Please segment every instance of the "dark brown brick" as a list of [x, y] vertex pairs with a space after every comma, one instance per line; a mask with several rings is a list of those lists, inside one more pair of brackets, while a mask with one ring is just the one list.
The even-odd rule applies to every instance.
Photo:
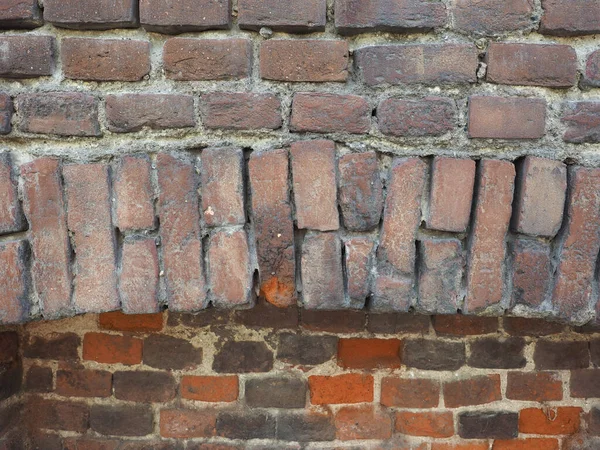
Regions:
[[231, 0], [219, 0], [215, 1], [207, 0], [186, 0], [173, 3], [167, 0], [140, 0], [139, 5], [140, 22], [143, 28], [149, 31], [168, 33], [179, 33], [212, 29], [229, 29]]
[[103, 435], [122, 436], [144, 436], [152, 433], [154, 427], [153, 420], [153, 413], [150, 406], [143, 406], [119, 405], [117, 406], [96, 404], [91, 406], [90, 415], [90, 425], [91, 429]]
[[518, 433], [518, 413], [508, 412], [486, 411], [480, 411], [478, 412], [466, 412], [459, 414], [458, 421], [458, 432], [459, 436], [465, 439], [513, 439], [517, 437]]
[[133, 371], [123, 371], [115, 372], [113, 376], [114, 395], [118, 399], [137, 402], [152, 403], [160, 403], [169, 401], [175, 398], [176, 394], [176, 383], [172, 375], [166, 372], [146, 371], [137, 370]]
[[430, 324], [430, 317], [426, 315], [418, 314], [390, 313], [383, 313], [379, 314], [371, 313], [368, 318], [368, 324], [367, 328], [369, 332], [380, 334], [398, 334], [402, 333], [415, 334], [424, 334], [429, 332]]
[[38, 428], [45, 429], [71, 431], [82, 433], [88, 429], [89, 425], [89, 406], [83, 403], [41, 399], [41, 398], [32, 397], [28, 402], [24, 413]]
[[242, 373], [269, 372], [273, 366], [273, 353], [264, 342], [240, 341], [226, 341], [222, 348], [218, 350], [214, 357], [213, 364], [213, 371], [220, 373]]
[[326, 311], [301, 309], [301, 326], [312, 331], [321, 331], [333, 333], [351, 333], [360, 332], [364, 330], [366, 323], [366, 315], [364, 311], [345, 311], [341, 310], [337, 311]]
[[307, 384], [305, 380], [301, 378], [283, 377], [271, 377], [269, 378], [247, 379], [245, 383], [245, 394], [246, 404], [252, 408], [304, 408], [306, 403], [307, 388]]
[[299, 314], [298, 309], [295, 304], [284, 308], [273, 305], [263, 300], [258, 300], [253, 308], [242, 310], [237, 310], [233, 312], [233, 319], [238, 323], [242, 324], [247, 327], [254, 328], [289, 329], [294, 329], [298, 327], [299, 319]]
[[144, 364], [155, 368], [171, 370], [182, 370], [196, 367], [202, 363], [202, 348], [196, 348], [187, 340], [164, 335], [153, 335], [148, 337], [144, 340], [143, 355]]
[[203, 125], [207, 128], [214, 129], [247, 130], [269, 129], [274, 130], [282, 127], [281, 103], [278, 97], [272, 94], [262, 94], [227, 92], [212, 92], [201, 96], [201, 109]]
[[454, 101], [446, 98], [428, 97], [421, 100], [406, 100], [394, 98], [383, 100], [377, 108], [377, 116], [379, 128], [383, 134], [402, 137], [413, 137], [440, 136], [455, 129], [456, 119], [456, 105]]
[[328, 413], [306, 412], [297, 413], [293, 412], [286, 412], [278, 416], [277, 423], [277, 438], [286, 441], [308, 442], [331, 441], [335, 439], [335, 429], [333, 425], [332, 415]]
[[322, 364], [330, 360], [337, 352], [337, 346], [338, 338], [335, 336], [317, 336], [305, 335], [294, 333], [284, 333], [279, 335], [276, 358], [292, 365], [317, 365]]
[[563, 386], [560, 374], [549, 372], [509, 372], [507, 376], [506, 398], [513, 400], [542, 402], [553, 401], [559, 401], [563, 399]]
[[63, 396], [76, 397], [107, 397], [111, 396], [112, 390], [112, 374], [107, 371], [83, 369], [85, 370], [58, 370], [56, 374], [56, 393]]
[[2, 4], [2, 10], [0, 13], [0, 28], [35, 28], [40, 26], [43, 24], [41, 11], [38, 4], [37, 0], [29, 0], [25, 1], [21, 0], [4, 0]]
[[465, 364], [465, 347], [463, 342], [451, 342], [439, 341], [428, 339], [406, 339], [404, 343], [401, 359], [406, 366], [426, 370], [457, 370]]
[[521, 368], [525, 366], [527, 361], [524, 355], [525, 342], [523, 338], [514, 337], [512, 338], [480, 338], [470, 343], [470, 355], [467, 362], [469, 366], [478, 368], [497, 369], [502, 369]]
[[600, 436], [600, 408], [596, 407], [593, 407], [590, 412], [589, 425], [589, 429], [591, 434], [596, 436]]
[[238, 21], [240, 28], [245, 29], [258, 30], [263, 27], [268, 27], [274, 30], [295, 33], [321, 31], [325, 30], [327, 8], [326, 0], [294, 0], [283, 2], [276, 0], [239, 0], [238, 5]]
[[218, 414], [216, 427], [218, 435], [226, 438], [247, 440], [254, 439], [266, 439], [275, 437], [275, 430], [276, 426], [275, 419], [272, 415], [266, 412], [242, 411], [240, 412], [222, 412]]
[[11, 122], [14, 109], [12, 98], [7, 94], [3, 92], [0, 92], [0, 135], [4, 135], [8, 134], [12, 131], [12, 127]]
[[564, 114], [561, 120], [568, 126], [563, 137], [564, 141], [577, 144], [586, 143], [600, 143], [600, 102], [588, 101], [590, 102], [570, 102], [566, 104]]
[[454, 18], [454, 26], [457, 30], [484, 35], [494, 35], [506, 32], [524, 30], [535, 26], [534, 18], [534, 5], [528, 0], [507, 0], [500, 2], [493, 0], [454, 0], [452, 10]]
[[486, 375], [446, 382], [443, 384], [444, 398], [444, 403], [447, 408], [456, 408], [466, 406], [472, 406], [491, 403], [502, 400], [500, 375]]
[[364, 98], [356, 95], [344, 95], [321, 93], [298, 93], [293, 96], [290, 130], [294, 132], [338, 133], [346, 133], [359, 134], [368, 132], [371, 125], [370, 107]]
[[24, 389], [29, 392], [46, 393], [53, 391], [53, 376], [52, 367], [34, 366], [30, 367], [25, 376]]
[[19, 358], [19, 335], [14, 331], [5, 331], [0, 333], [0, 363], [3, 363], [17, 361]]
[[600, 32], [600, 10], [595, 0], [574, 0], [567, 2], [560, 0], [542, 0], [542, 6], [543, 14], [541, 20], [539, 33], [558, 36], [577, 36], [591, 34], [595, 34]]
[[543, 336], [561, 333], [565, 327], [563, 324], [548, 321], [544, 319], [539, 319], [515, 317], [504, 317], [503, 322], [503, 329], [509, 334], [515, 336]]
[[588, 343], [583, 341], [560, 341], [538, 340], [536, 344], [533, 358], [537, 370], [562, 370], [587, 368], [590, 363], [590, 357], [588, 347]]
[[523, 305], [532, 308], [537, 308], [544, 302], [550, 286], [551, 278], [551, 271], [550, 248], [547, 244], [537, 241], [522, 239], [518, 239], [512, 243], [513, 267], [513, 288], [511, 305]]
[[28, 296], [28, 276], [26, 263], [27, 255], [29, 251], [28, 245], [25, 240], [3, 242], [0, 245], [0, 277], [3, 286], [0, 296], [0, 311], [2, 311], [0, 319], [0, 324], [6, 324], [19, 323], [27, 319], [30, 307]]
[[599, 367], [600, 365], [600, 339], [594, 339], [589, 342], [590, 348], [591, 360], [594, 367]]
[[30, 336], [24, 340], [24, 356], [28, 358], [67, 361], [79, 360], [79, 355], [78, 350], [81, 343], [81, 339], [76, 333], [68, 333], [53, 333], [43, 336]]
[[126, 314], [120, 311], [112, 311], [114, 312], [103, 313], [98, 316], [98, 324], [100, 329], [128, 332], [150, 332], [161, 331], [163, 328], [163, 313], [141, 314]]
[[440, 390], [439, 381], [427, 379], [399, 378], [395, 377], [384, 377], [381, 382], [381, 397], [380, 401], [383, 406], [390, 407], [413, 408], [434, 408], [438, 406], [440, 398]]
[[442, 336], [460, 336], [481, 335], [495, 333], [498, 331], [498, 318], [494, 317], [486, 317], [458, 315], [439, 315], [433, 316], [432, 322], [437, 335]]
[[17, 395], [22, 390], [23, 370], [22, 364], [19, 362], [0, 364], [0, 402], [4, 400]]
[[137, 26], [138, 21], [137, 16], [137, 3], [133, 0], [120, 0], [116, 3], [111, 0], [48, 0], [44, 2], [44, 20], [60, 27], [80, 29], [94, 29], [101, 30], [115, 28], [129, 28]]
[[571, 372], [570, 383], [570, 393], [572, 398], [600, 398], [600, 369], [585, 369], [583, 370], [575, 370]]
[[180, 312], [169, 312], [167, 318], [167, 327], [176, 327], [182, 324], [184, 327], [199, 328], [213, 326], [221, 326], [230, 323], [232, 311], [210, 307], [209, 307], [196, 313]]
[[0, 61], [0, 77], [7, 78], [29, 78], [52, 75], [55, 67], [54, 56], [55, 40], [52, 36], [11, 35], [0, 36], [0, 46], [2, 50], [3, 57]]

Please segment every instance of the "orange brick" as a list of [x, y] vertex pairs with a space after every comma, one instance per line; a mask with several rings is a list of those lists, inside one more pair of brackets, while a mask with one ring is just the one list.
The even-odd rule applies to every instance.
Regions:
[[373, 389], [374, 381], [372, 376], [359, 374], [345, 374], [336, 376], [310, 376], [309, 381], [310, 395], [312, 404], [339, 404], [348, 403], [373, 402]]
[[580, 424], [580, 416], [582, 409], [578, 407], [559, 407], [557, 408], [548, 408], [547, 410], [535, 408], [529, 408], [521, 410], [519, 418], [519, 432], [523, 433], [549, 435], [557, 435], [574, 434], [579, 430]]
[[83, 359], [96, 361], [96, 362], [109, 364], [120, 363], [128, 365], [132, 365], [141, 363], [142, 357], [142, 340], [127, 336], [113, 335], [101, 333], [92, 333], [85, 333], [83, 344]]
[[149, 314], [134, 314], [136, 315], [125, 314], [120, 311], [114, 311], [100, 314], [98, 322], [101, 329], [121, 331], [138, 332], [144, 332], [161, 331], [163, 328], [163, 313]]
[[344, 368], [365, 369], [388, 368], [397, 368], [401, 367], [400, 354], [402, 343], [399, 339], [370, 339], [350, 338], [348, 339], [340, 339], [338, 346], [338, 364]]
[[392, 422], [390, 416], [379, 410], [375, 409], [369, 405], [342, 407], [335, 416], [335, 425], [338, 439], [343, 440], [376, 439], [387, 439], [391, 437], [392, 433]]
[[433, 443], [431, 449], [432, 450], [488, 450], [490, 445], [486, 442], [470, 442], [468, 443]]
[[181, 382], [181, 395], [183, 398], [208, 402], [232, 402], [237, 400], [239, 392], [238, 376], [183, 376]]
[[506, 440], [496, 440], [492, 448], [494, 450], [559, 450], [559, 445], [558, 440], [554, 439], [540, 438], [534, 438], [530, 439]]
[[421, 412], [417, 413], [409, 412], [396, 412], [396, 423], [395, 427], [396, 431], [404, 434], [416, 436], [424, 436], [438, 438], [444, 438], [454, 435], [454, 424], [452, 412]]

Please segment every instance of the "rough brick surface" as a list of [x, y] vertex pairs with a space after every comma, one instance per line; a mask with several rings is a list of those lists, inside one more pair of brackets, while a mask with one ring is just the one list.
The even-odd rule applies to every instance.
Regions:
[[281, 103], [278, 97], [272, 94], [220, 93], [204, 94], [201, 99], [201, 107], [203, 118], [203, 125], [208, 128], [213, 129], [250, 130], [265, 129], [275, 130], [282, 126]]
[[571, 342], [567, 341], [563, 342], [558, 342], [547, 340], [539, 340], [536, 345], [533, 357], [535, 364], [537, 370], [556, 370], [579, 369], [587, 368], [589, 365], [590, 357], [587, 343], [582, 341], [577, 341]]
[[557, 401], [563, 399], [562, 381], [558, 374], [550, 372], [529, 373], [527, 372], [509, 372], [507, 378], [506, 397], [511, 400], [534, 401], [538, 402], [549, 401]]
[[462, 438], [469, 439], [483, 439], [487, 438], [500, 439], [507, 439], [516, 438], [518, 434], [518, 413], [508, 412], [484, 411], [482, 412], [465, 412], [460, 414], [458, 418], [458, 433]]
[[385, 367], [390, 368], [399, 368], [401, 364], [400, 355], [402, 344], [400, 340], [396, 339], [373, 339], [349, 338], [347, 339], [340, 339], [338, 343], [338, 364], [347, 369], [372, 369]]
[[600, 379], [598, 376], [600, 371], [597, 369], [585, 369], [583, 370], [575, 370], [571, 372], [570, 381], [570, 396], [576, 398], [600, 398]]
[[0, 92], [0, 135], [4, 135], [8, 134], [12, 131], [12, 127], [11, 122], [14, 110], [14, 107], [12, 99], [7, 93]]
[[172, 375], [163, 372], [145, 371], [122, 371], [113, 373], [113, 379], [114, 393], [115, 397], [123, 400], [148, 403], [153, 402], [166, 402], [173, 399], [176, 394], [176, 390], [175, 381]]
[[417, 408], [434, 408], [439, 404], [440, 388], [438, 380], [405, 378], [387, 377], [382, 379], [381, 386], [381, 404], [388, 407]]
[[580, 407], [562, 407], [556, 409], [549, 418], [547, 414], [544, 410], [535, 408], [528, 408], [521, 411], [519, 419], [519, 431], [523, 433], [550, 435], [558, 435], [573, 434], [579, 430], [580, 422], [580, 415], [582, 411]]
[[383, 134], [395, 136], [408, 137], [439, 136], [455, 129], [456, 104], [450, 99], [429, 97], [421, 100], [407, 100], [392, 98], [382, 101], [377, 108], [377, 116], [379, 128]]
[[122, 231], [142, 230], [154, 228], [155, 222], [154, 208], [153, 204], [154, 194], [151, 182], [151, 164], [148, 157], [143, 157], [126, 156], [119, 161], [113, 173], [113, 187], [116, 206], [115, 225]]
[[229, 27], [230, 21], [230, 0], [204, 0], [200, 1], [188, 0], [174, 3], [167, 0], [140, 0], [139, 5], [140, 23], [146, 30], [165, 33], [179, 33], [212, 29], [224, 29]]
[[267, 372], [271, 370], [273, 366], [273, 353], [263, 342], [237, 341], [230, 341], [225, 343], [218, 353], [214, 356], [213, 371], [220, 373], [246, 373]]
[[465, 379], [461, 379], [444, 383], [443, 387], [444, 397], [444, 403], [446, 407], [453, 408], [486, 404], [501, 400], [502, 398], [500, 386], [500, 375], [489, 375], [487, 376], [481, 376]]
[[368, 405], [356, 406], [344, 407], [337, 411], [335, 418], [336, 434], [338, 439], [344, 441], [348, 440], [377, 439], [387, 439], [391, 437], [392, 433], [392, 420], [390, 416], [387, 412], [376, 409]]
[[539, 308], [547, 297], [550, 286], [551, 278], [551, 268], [550, 247], [546, 244], [538, 241], [522, 239], [518, 239], [512, 245], [513, 268], [512, 281], [513, 285], [511, 305], [523, 305], [532, 308]]
[[374, 255], [375, 243], [371, 238], [355, 237], [344, 241], [345, 269], [346, 290], [348, 295], [351, 307], [359, 308], [363, 308], [371, 293], [372, 277], [372, 273], [374, 262]]
[[21, 0], [5, 0], [0, 11], [0, 27], [5, 28], [36, 28], [42, 24], [42, 13], [36, 0], [29, 0], [25, 1]]
[[545, 129], [546, 103], [543, 99], [525, 98], [509, 98], [482, 96], [471, 96], [469, 100], [469, 114], [468, 133], [470, 138], [515, 139], [537, 139], [543, 137]]
[[529, 0], [511, 0], [500, 2], [493, 0], [455, 0], [453, 4], [452, 11], [455, 23], [454, 27], [460, 31], [469, 32], [484, 35], [494, 35], [512, 31], [517, 31], [527, 29], [533, 26], [532, 22], [534, 11], [534, 4]]
[[4, 288], [0, 297], [0, 323], [5, 324], [19, 323], [25, 319], [29, 311], [27, 276], [25, 263], [26, 253], [28, 249], [26, 241], [12, 241], [0, 244], [0, 258], [1, 264], [0, 275], [3, 281]]
[[132, 365], [139, 364], [142, 360], [142, 340], [128, 336], [123, 336], [92, 332], [84, 335], [82, 356], [84, 360], [88, 360], [95, 361], [99, 363], [111, 364], [120, 363], [126, 365]]
[[121, 259], [121, 271], [119, 281], [119, 289], [124, 313], [145, 314], [157, 312], [159, 308], [158, 301], [159, 267], [158, 253], [155, 240], [151, 238], [126, 240], [123, 244]]
[[583, 81], [584, 85], [592, 87], [600, 87], [600, 50], [596, 50], [588, 56], [585, 68], [584, 77]]
[[271, 378], [253, 379], [247, 379], [245, 383], [245, 392], [246, 402], [250, 407], [265, 408], [282, 408], [289, 409], [305, 407], [307, 390], [307, 385], [304, 379], [296, 377], [269, 377]]
[[466, 336], [490, 334], [498, 331], [498, 319], [494, 317], [459, 315], [438, 315], [433, 317], [432, 323], [435, 331], [438, 336]]
[[436, 438], [445, 438], [454, 435], [454, 427], [453, 414], [447, 410], [440, 412], [396, 412], [395, 430], [403, 434], [414, 436], [424, 436]]
[[58, 370], [56, 376], [56, 393], [63, 396], [78, 397], [109, 397], [112, 392], [112, 375], [109, 371], [89, 370]]
[[317, 412], [303, 413], [290, 413], [280, 414], [278, 418], [277, 431], [277, 438], [286, 441], [298, 441], [302, 442], [321, 441], [331, 441], [335, 439], [335, 429], [333, 425], [332, 415], [329, 413], [322, 414]]
[[153, 412], [149, 405], [124, 405], [112, 406], [95, 404], [90, 407], [90, 428], [98, 433], [106, 435], [127, 436], [144, 436], [150, 434], [153, 430]]
[[262, 27], [268, 27], [276, 31], [295, 32], [304, 32], [323, 31], [326, 23], [326, 14], [327, 6], [325, 0], [311, 0], [307, 1], [297, 0], [282, 2], [275, 0], [240, 0], [238, 3], [238, 22], [241, 28], [245, 29], [258, 30]]
[[576, 143], [596, 143], [600, 142], [600, 102], [570, 102], [565, 105], [565, 112], [562, 121], [566, 123], [567, 128], [563, 137], [565, 142]]
[[404, 364], [408, 367], [412, 367], [425, 370], [457, 370], [465, 364], [465, 348], [464, 343], [454, 342], [437, 341], [425, 339], [413, 339], [404, 341], [403, 352], [401, 358]]
[[49, 0], [44, 2], [44, 20], [60, 27], [80, 29], [93, 29], [102, 30], [114, 28], [128, 28], [136, 26], [138, 21], [136, 16], [137, 6], [133, 0], [119, 0], [115, 2], [110, 0]]
[[334, 376], [325, 376], [315, 375], [309, 377], [310, 398], [311, 404], [340, 404], [370, 402], [373, 400], [373, 377], [369, 375], [353, 374], [346, 374]]
[[0, 46], [3, 56], [0, 60], [0, 77], [11, 78], [28, 78], [53, 75], [54, 67], [54, 55], [55, 39], [49, 36], [35, 36], [21, 35], [7, 36], [5, 35], [0, 37]]
[[558, 0], [542, 0], [542, 8], [544, 12], [541, 19], [540, 28], [539, 33], [558, 36], [576, 36], [590, 34], [594, 34], [600, 32], [600, 10], [597, 4], [594, 0], [576, 0], [569, 2], [565, 2]]
[[216, 423], [217, 417], [215, 413], [210, 411], [203, 411], [188, 409], [164, 409], [160, 411], [160, 436], [168, 438], [177, 438], [182, 439], [187, 438], [210, 437], [216, 435]]
[[499, 369], [513, 369], [525, 367], [527, 361], [524, 355], [524, 351], [525, 343], [524, 339], [519, 337], [503, 338], [498, 339], [490, 337], [480, 338], [470, 343], [470, 355], [467, 362], [469, 366], [478, 368]]
[[144, 363], [149, 366], [160, 369], [171, 370], [177, 370], [192, 369], [201, 364], [203, 355], [202, 348], [197, 348], [186, 340], [165, 335], [152, 335], [144, 340], [143, 349], [143, 355]]
[[278, 359], [290, 364], [305, 365], [314, 365], [321, 364], [331, 359], [337, 353], [337, 345], [338, 339], [334, 336], [306, 336], [297, 334], [288, 333], [284, 334], [280, 334], [277, 353], [277, 359]]
[[239, 392], [237, 376], [184, 376], [181, 381], [181, 396], [186, 399], [197, 400], [207, 402], [232, 402], [237, 400]]
[[7, 234], [23, 230], [26, 226], [21, 207], [19, 202], [17, 188], [17, 180], [13, 172], [13, 165], [12, 158], [10, 153], [0, 153], [0, 234]]

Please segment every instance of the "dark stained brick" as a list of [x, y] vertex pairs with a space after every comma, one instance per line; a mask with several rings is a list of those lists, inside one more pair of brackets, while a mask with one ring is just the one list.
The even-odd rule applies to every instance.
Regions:
[[240, 373], [267, 372], [271, 370], [273, 366], [273, 353], [264, 342], [259, 342], [243, 341], [239, 342], [233, 341], [227, 341], [223, 346], [215, 355], [213, 363], [213, 371], [220, 373]]

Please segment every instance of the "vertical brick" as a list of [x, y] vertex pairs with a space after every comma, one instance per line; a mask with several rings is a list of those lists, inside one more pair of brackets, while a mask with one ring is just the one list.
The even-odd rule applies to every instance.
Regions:
[[32, 274], [35, 290], [40, 301], [43, 317], [52, 318], [68, 313], [71, 300], [71, 282], [69, 238], [67, 228], [66, 210], [65, 206], [59, 160], [50, 158], [39, 158], [21, 167], [21, 175], [23, 182], [24, 209], [29, 223], [33, 257], [32, 264]]
[[374, 281], [373, 294], [373, 299], [370, 305], [371, 311], [378, 313], [407, 312], [415, 300], [414, 278], [406, 276], [385, 275], [379, 274]]
[[470, 239], [467, 278], [467, 291], [465, 301], [465, 310], [471, 313], [491, 307], [498, 307], [504, 296], [504, 260], [506, 252], [505, 237], [508, 230], [512, 204], [515, 169], [512, 163], [504, 161], [485, 160], [480, 163], [481, 167], [478, 196], [476, 201], [474, 225]]
[[596, 258], [600, 247], [600, 229], [597, 225], [600, 220], [600, 169], [591, 169], [578, 167], [573, 169], [570, 179], [570, 192], [569, 196], [565, 230], [558, 243], [559, 253], [559, 262], [555, 277], [555, 282], [552, 298], [553, 308], [561, 318], [584, 323], [590, 318], [590, 302], [594, 302], [591, 282], [594, 276]]
[[7, 78], [29, 78], [52, 75], [55, 67], [54, 56], [55, 41], [53, 37], [49, 36], [17, 35], [11, 36], [0, 36], [0, 46], [3, 50], [2, 53], [3, 57], [0, 61], [0, 76]]
[[113, 187], [116, 203], [116, 225], [120, 231], [127, 231], [151, 229], [155, 227], [154, 206], [154, 194], [151, 182], [151, 168], [149, 158], [145, 156], [125, 156], [119, 160], [113, 176]]
[[201, 174], [203, 219], [208, 226], [243, 225], [245, 221], [243, 171], [244, 157], [241, 149], [233, 148], [209, 148], [203, 150], [201, 154]]
[[465, 232], [469, 224], [475, 178], [476, 162], [469, 159], [459, 159], [443, 157], [435, 157], [432, 166], [431, 187], [427, 220], [427, 228], [453, 232]]
[[574, 0], [567, 2], [559, 0], [542, 0], [542, 6], [543, 14], [541, 20], [539, 32], [543, 34], [559, 36], [578, 36], [590, 34], [595, 34], [600, 32], [600, 10], [595, 0]]
[[391, 98], [381, 101], [377, 108], [377, 116], [379, 128], [383, 134], [401, 137], [417, 137], [440, 136], [455, 129], [456, 115], [456, 105], [454, 101], [448, 98], [428, 97], [420, 100], [407, 100], [395, 98]]
[[469, 101], [469, 113], [468, 134], [470, 138], [509, 139], [537, 139], [543, 137], [545, 132], [546, 102], [542, 99], [511, 97], [504, 98], [500, 97], [478, 96], [470, 96]]
[[325, 0], [294, 0], [286, 2], [281, 2], [277, 0], [241, 0], [238, 4], [238, 22], [241, 29], [249, 29], [258, 31], [261, 27], [268, 27], [274, 30], [295, 33], [321, 31], [325, 30], [327, 7]]
[[252, 214], [256, 239], [256, 247], [260, 278], [260, 294], [269, 302], [278, 306], [289, 306], [296, 303], [294, 234], [289, 191], [288, 166], [288, 150], [281, 149], [267, 152], [252, 153], [248, 164], [252, 203]]
[[7, 234], [20, 231], [24, 229], [26, 225], [18, 198], [17, 189], [17, 183], [13, 168], [11, 153], [4, 152], [0, 154], [0, 234]]
[[142, 359], [142, 340], [128, 336], [113, 335], [104, 333], [89, 332], [85, 334], [83, 342], [83, 359], [106, 364], [115, 364], [119, 363], [127, 365], [133, 365], [141, 363]]
[[121, 259], [122, 263], [119, 286], [123, 312], [130, 314], [145, 314], [154, 313], [159, 310], [157, 291], [159, 280], [159, 267], [158, 254], [154, 237], [141, 239], [128, 239], [123, 243]]
[[536, 26], [533, 21], [534, 7], [530, 0], [507, 0], [502, 2], [498, 2], [494, 0], [454, 0], [452, 6], [452, 12], [454, 19], [454, 27], [460, 31], [485, 35], [494, 35], [507, 32], [523, 30]]
[[141, 0], [139, 4], [140, 21], [143, 28], [149, 31], [167, 33], [180, 33], [213, 29], [229, 29], [231, 4], [230, 0], [219, 0], [215, 1], [205, 0], [187, 0], [174, 3], [167, 0]]
[[346, 304], [343, 279], [342, 266], [341, 241], [336, 233], [322, 233], [318, 234], [310, 234], [305, 237], [302, 246], [301, 270], [303, 289], [303, 306], [308, 309], [321, 309], [328, 310], [344, 308]]
[[44, 2], [44, 20], [60, 27], [80, 29], [93, 29], [102, 30], [114, 28], [129, 28], [137, 26], [138, 21], [137, 16], [137, 3], [132, 0], [120, 0], [117, 2], [110, 0], [48, 0]]
[[115, 246], [115, 238], [112, 224], [108, 166], [100, 164], [65, 165], [63, 171], [68, 207], [67, 224], [72, 235], [73, 249], [76, 253], [74, 283], [73, 306], [77, 312], [100, 312], [118, 309], [120, 304], [117, 289]]
[[567, 102], [564, 106], [564, 114], [561, 120], [565, 123], [567, 127], [562, 139], [566, 142], [578, 144], [585, 143], [600, 143], [600, 102], [594, 101], [585, 101], [583, 102]]
[[159, 194], [158, 211], [161, 227], [161, 246], [165, 275], [166, 293], [170, 308], [176, 311], [204, 309], [207, 305], [202, 258], [202, 246], [200, 234], [199, 215], [198, 185], [194, 165], [187, 161], [179, 160], [172, 156], [164, 153], [159, 153], [157, 159]]
[[386, 412], [376, 409], [372, 406], [368, 405], [356, 406], [344, 407], [337, 411], [335, 415], [335, 424], [337, 432], [337, 438], [342, 441], [351, 440], [374, 439], [387, 439], [391, 437], [392, 433], [392, 422], [391, 418]]
[[512, 245], [513, 270], [512, 277], [513, 289], [511, 302], [511, 306], [522, 305], [532, 308], [539, 308], [545, 300], [548, 293], [552, 279], [551, 270], [551, 258], [549, 245], [538, 241], [522, 239], [517, 239]]
[[4, 135], [8, 134], [12, 131], [12, 127], [11, 123], [12, 117], [14, 110], [13, 102], [11, 96], [4, 92], [0, 92], [0, 135]]
[[0, 323], [7, 324], [18, 323], [26, 319], [29, 312], [29, 307], [27, 281], [28, 276], [27, 271], [26, 261], [28, 250], [28, 246], [26, 241], [11, 241], [0, 244], [0, 279], [2, 279], [3, 288], [0, 297]]
[[267, 93], [215, 92], [205, 94], [201, 98], [201, 110], [203, 118], [203, 124], [206, 128], [215, 129], [248, 130], [268, 129], [273, 130], [281, 128], [283, 122], [281, 114], [281, 102], [277, 96]]
[[336, 154], [334, 141], [322, 140], [295, 142], [291, 147], [291, 155], [294, 199], [296, 211], [297, 228], [325, 231], [336, 230], [340, 227], [337, 206], [337, 194], [335, 160]]
[[30, 0], [26, 1], [18, 0], [4, 0], [3, 4], [3, 8], [0, 14], [0, 28], [35, 28], [42, 25], [42, 15], [40, 9], [36, 0]]
[[351, 307], [362, 309], [371, 293], [371, 274], [374, 262], [374, 252], [375, 244], [372, 239], [365, 237], [354, 237], [344, 241], [345, 257], [345, 284]]

